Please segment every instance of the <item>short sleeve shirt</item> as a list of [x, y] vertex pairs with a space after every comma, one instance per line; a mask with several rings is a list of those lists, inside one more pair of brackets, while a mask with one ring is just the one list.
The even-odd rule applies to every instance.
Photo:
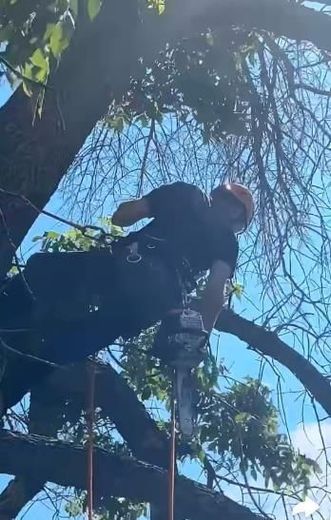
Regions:
[[212, 222], [208, 209], [210, 205], [209, 198], [196, 186], [182, 182], [178, 182], [171, 184], [165, 185], [150, 192], [145, 198], [148, 202], [153, 220], [142, 231], [158, 237], [167, 239], [176, 254], [181, 255], [187, 259], [194, 274], [197, 275], [211, 268], [215, 261], [221, 260], [229, 266], [232, 275], [235, 269], [238, 255], [238, 243], [234, 233], [219, 222]]

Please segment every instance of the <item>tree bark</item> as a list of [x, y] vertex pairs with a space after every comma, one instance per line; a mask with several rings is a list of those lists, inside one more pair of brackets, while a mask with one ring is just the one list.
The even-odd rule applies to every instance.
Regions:
[[16, 477], [11, 480], [0, 496], [0, 520], [10, 520], [15, 519], [23, 507], [39, 493], [44, 485], [44, 481], [38, 478]]
[[[79, 489], [86, 489], [86, 452], [82, 447], [33, 435], [27, 436], [16, 433], [1, 431], [0, 436], [0, 471], [4, 473], [25, 475], [31, 477], [37, 474], [45, 480], [64, 486], [73, 486]], [[95, 448], [95, 454], [94, 491], [96, 504], [106, 503], [107, 497], [116, 496], [144, 502], [162, 503], [166, 500], [168, 479], [167, 471], [131, 458], [126, 458], [114, 455], [101, 448]], [[178, 477], [176, 481], [176, 516], [199, 520], [206, 517], [210, 520], [259, 520], [260, 516], [254, 513], [247, 508], [238, 504], [224, 495], [213, 491], [204, 486], [184, 477]]]

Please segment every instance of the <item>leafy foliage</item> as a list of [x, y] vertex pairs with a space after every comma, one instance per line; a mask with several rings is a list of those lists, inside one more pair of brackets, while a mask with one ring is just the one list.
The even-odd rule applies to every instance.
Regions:
[[192, 116], [201, 129], [205, 140], [213, 139], [219, 140], [230, 134], [242, 135], [248, 133], [246, 128], [249, 93], [242, 65], [243, 60], [257, 49], [258, 41], [254, 34], [244, 34], [234, 31], [224, 31], [220, 36], [207, 33], [190, 40], [183, 40], [175, 47], [162, 52], [151, 68], [141, 71], [142, 79], [132, 81], [131, 88], [120, 104], [112, 105], [105, 121], [113, 130], [122, 131], [125, 125], [136, 121], [144, 127], [149, 125], [151, 121], [162, 122], [164, 115], [170, 112], [175, 112], [183, 123]]
[[21, 80], [25, 93], [29, 96], [36, 95], [37, 101], [36, 108], [41, 118], [44, 96], [44, 90], [52, 73], [56, 68], [63, 53], [69, 46], [79, 18], [86, 12], [91, 22], [92, 22], [99, 12], [102, 4], [102, 0], [85, 0], [81, 3], [77, 0], [56, 0], [25, 2], [21, 0], [0, 0], [0, 64], [4, 65], [3, 70], [10, 82], [14, 85]]
[[1, 5], [1, 22], [0, 38], [4, 49], [0, 56], [26, 78], [42, 83], [46, 83], [50, 70], [50, 62], [59, 59], [62, 53], [68, 46], [75, 27], [75, 19], [77, 15], [77, 2], [63, 0], [43, 2], [26, 2], [27, 6], [23, 6], [21, 1], [13, 2], [2, 0]]
[[95, 226], [86, 228], [79, 226], [76, 228], [71, 229], [64, 233], [58, 233], [54, 231], [45, 232], [42, 236], [37, 236], [32, 240], [35, 242], [41, 242], [41, 251], [55, 252], [74, 251], [83, 250], [85, 251], [98, 248], [111, 248], [111, 242], [115, 239], [121, 236], [123, 232], [121, 228], [112, 224], [111, 218], [105, 216], [100, 223], [102, 227]]
[[[99, 520], [135, 520], [142, 516], [147, 516], [147, 508], [145, 504], [139, 504], [122, 499], [112, 497], [101, 507], [97, 508], [95, 517]], [[87, 501], [87, 497], [85, 492], [78, 494], [78, 497], [66, 504], [65, 511], [68, 513], [69, 517], [76, 517], [83, 514], [86, 509]]]
[[200, 441], [207, 452], [220, 457], [216, 469], [224, 464], [224, 454], [229, 454], [235, 461], [239, 461], [241, 473], [248, 473], [255, 481], [259, 473], [264, 479], [266, 488], [271, 483], [276, 490], [284, 486], [288, 489], [302, 489], [306, 492], [309, 485], [309, 478], [312, 471], [319, 471], [318, 463], [294, 451], [288, 441], [286, 435], [278, 433], [277, 410], [271, 401], [269, 389], [259, 381], [247, 378], [245, 382], [234, 383], [228, 392], [222, 393], [215, 392], [212, 388], [209, 394], [202, 395], [200, 407], [202, 420], [200, 436]]
[[[138, 75], [141, 79], [133, 79], [129, 90], [122, 99], [111, 106], [105, 121], [110, 128], [116, 131], [122, 131], [125, 125], [135, 120], [143, 126], [148, 126], [151, 120], [161, 122], [164, 115], [168, 112], [176, 112], [183, 122], [190, 116], [202, 127], [205, 141], [211, 138], [218, 140], [229, 134], [246, 135], [246, 115], [248, 102], [247, 84], [241, 62], [247, 57], [251, 58], [256, 51], [258, 41], [254, 34], [228, 30], [218, 34], [206, 33], [191, 39], [181, 41], [176, 47], [164, 50], [151, 68], [145, 69], [144, 63]], [[92, 22], [98, 14], [102, 4], [101, 0], [85, 0], [80, 3], [76, 0], [53, 0], [28, 2], [25, 8], [21, 1], [1, 0], [2, 13], [0, 17], [0, 43], [2, 47], [0, 58], [4, 67], [4, 71], [11, 82], [22, 81], [25, 92], [30, 96], [35, 95], [37, 113], [41, 116], [44, 99], [44, 90], [63, 53], [69, 46], [73, 35], [81, 20], [87, 17]], [[156, 9], [160, 15], [165, 11], [165, 0], [148, 0], [146, 5]]]

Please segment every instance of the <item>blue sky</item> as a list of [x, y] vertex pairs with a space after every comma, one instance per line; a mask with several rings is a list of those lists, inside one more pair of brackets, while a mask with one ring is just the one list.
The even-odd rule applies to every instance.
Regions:
[[[244, 344], [232, 336], [226, 335], [221, 335], [221, 354], [227, 368], [231, 370], [231, 377], [241, 379], [247, 376], [258, 377], [260, 369], [260, 357], [253, 352], [248, 350]], [[284, 406], [287, 412], [287, 419], [289, 428], [296, 436], [302, 420], [301, 404], [297, 402], [296, 392], [302, 388], [295, 378], [285, 369], [280, 369], [283, 380], [284, 400]], [[61, 230], [65, 227], [47, 216], [40, 216], [30, 231], [21, 247], [21, 253], [25, 258], [39, 247], [31, 239], [47, 230]], [[47, 509], [50, 503], [42, 504], [36, 504], [28, 511], [29, 507], [19, 515], [19, 519], [24, 518], [28, 520], [47, 520], [52, 518], [53, 512]], [[235, 310], [249, 318], [253, 319], [257, 314], [256, 310], [245, 296], [240, 300], [235, 301]], [[256, 284], [256, 280], [252, 280], [245, 283], [245, 292], [254, 302], [258, 302], [260, 289]], [[54, 195], [47, 208], [54, 213], [65, 213], [63, 206], [63, 200], [59, 194]], [[272, 388], [277, 388], [277, 379], [271, 367], [267, 365], [264, 372], [263, 381]], [[312, 408], [308, 403], [305, 408], [305, 420], [310, 424], [314, 424], [315, 416]], [[10, 92], [8, 87], [4, 82], [0, 87], [0, 105], [4, 103]], [[198, 476], [199, 470], [195, 466], [186, 467], [186, 472], [193, 477]], [[8, 479], [0, 476], [0, 489], [4, 486]], [[109, 207], [107, 212], [111, 213], [113, 208]]]

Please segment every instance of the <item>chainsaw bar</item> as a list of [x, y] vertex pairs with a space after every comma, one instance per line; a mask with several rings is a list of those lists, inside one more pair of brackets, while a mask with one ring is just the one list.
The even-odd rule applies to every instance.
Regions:
[[185, 438], [190, 439], [193, 437], [196, 431], [197, 418], [196, 405], [196, 397], [195, 378], [192, 369], [180, 366], [175, 368], [175, 392], [177, 407], [177, 416], [179, 429]]

